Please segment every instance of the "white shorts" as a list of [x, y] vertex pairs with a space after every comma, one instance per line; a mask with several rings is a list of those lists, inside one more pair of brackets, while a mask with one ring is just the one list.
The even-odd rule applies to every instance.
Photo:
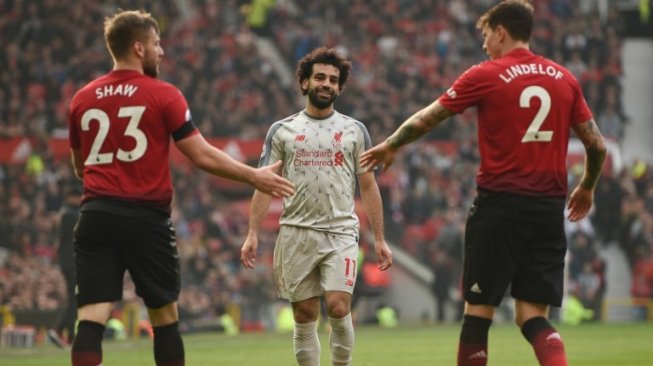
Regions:
[[282, 225], [276, 242], [274, 254], [274, 271], [279, 297], [287, 299], [291, 302], [296, 302], [314, 297], [322, 296], [325, 291], [342, 291], [352, 293], [355, 285], [357, 272], [358, 244], [356, 238], [345, 235], [340, 236], [325, 232], [285, 225]]

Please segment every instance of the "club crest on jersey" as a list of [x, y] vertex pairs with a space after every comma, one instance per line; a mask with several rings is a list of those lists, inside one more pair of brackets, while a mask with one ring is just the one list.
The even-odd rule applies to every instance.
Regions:
[[341, 131], [337, 132], [336, 132], [333, 137], [334, 137], [333, 146], [334, 148], [341, 149], [342, 147], [342, 140], [343, 132]]
[[300, 142], [306, 141], [305, 140], [305, 135], [296, 135], [295, 137], [295, 141]]

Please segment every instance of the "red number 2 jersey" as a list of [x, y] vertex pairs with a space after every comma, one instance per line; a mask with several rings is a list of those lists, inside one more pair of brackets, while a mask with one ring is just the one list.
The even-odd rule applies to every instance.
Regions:
[[[84, 201], [94, 197], [108, 197], [137, 201], [169, 209], [172, 193], [172, 187], [169, 169], [169, 155], [170, 137], [184, 127], [191, 119], [186, 100], [178, 89], [167, 83], [131, 70], [116, 70], [94, 80], [79, 91], [71, 102], [69, 118], [69, 140], [72, 149], [80, 149], [84, 166]], [[184, 133], [184, 137], [198, 132], [193, 129]]]
[[542, 196], [567, 196], [567, 179], [566, 158], [571, 124], [589, 121], [592, 117], [576, 78], [565, 68], [526, 49], [516, 49], [496, 60], [484, 62], [467, 70], [439, 100], [442, 105], [452, 111], [459, 113], [471, 106], [478, 106], [478, 135], [481, 163], [476, 180], [478, 187], [493, 191]]

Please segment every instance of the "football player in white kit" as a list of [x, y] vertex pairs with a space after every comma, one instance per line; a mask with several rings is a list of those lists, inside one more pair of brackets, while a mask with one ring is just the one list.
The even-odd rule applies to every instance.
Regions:
[[[372, 146], [369, 134], [363, 123], [336, 111], [333, 105], [347, 81], [351, 67], [350, 62], [332, 49], [323, 47], [314, 50], [299, 61], [296, 72], [302, 94], [307, 96], [305, 109], [272, 125], [267, 133], [259, 165], [264, 166], [283, 160], [283, 176], [295, 184], [295, 194], [283, 200], [283, 212], [280, 219], [281, 228], [275, 245], [274, 260], [275, 279], [280, 297], [288, 299], [292, 305], [295, 323], [293, 339], [295, 356], [299, 366], [318, 366], [320, 358], [320, 346], [317, 330], [320, 297], [325, 296], [327, 313], [331, 327], [329, 340], [331, 352], [332, 365], [351, 365], [354, 331], [350, 312], [352, 294], [356, 279], [359, 233], [359, 220], [355, 212], [355, 194], [357, 177], [359, 182], [361, 199], [375, 237], [375, 248], [380, 270], [387, 270], [392, 264], [392, 253], [384, 238], [382, 202], [373, 171], [362, 167], [359, 161], [360, 155]], [[241, 261], [246, 268], [254, 268], [258, 243], [258, 230], [268, 211], [272, 197], [255, 190], [250, 209], [249, 231], [241, 252]]]

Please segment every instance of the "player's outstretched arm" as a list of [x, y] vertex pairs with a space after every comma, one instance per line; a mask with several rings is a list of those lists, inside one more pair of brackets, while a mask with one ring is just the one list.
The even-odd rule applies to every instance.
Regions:
[[192, 163], [201, 169], [215, 175], [251, 184], [257, 189], [265, 193], [270, 194], [276, 197], [286, 197], [294, 194], [294, 185], [289, 181], [278, 174], [281, 167], [281, 163], [256, 169], [235, 160], [221, 150], [211, 145], [199, 134], [196, 134], [175, 142], [180, 151], [190, 159]]
[[268, 212], [272, 197], [257, 190], [256, 190], [252, 198], [252, 201], [250, 207], [250, 216], [248, 233], [244, 243], [241, 249], [241, 262], [245, 268], [253, 269], [255, 266], [256, 258], [256, 254], [258, 246], [258, 232], [262, 222]]
[[415, 141], [438, 125], [447, 118], [455, 114], [455, 112], [449, 110], [443, 106], [437, 100], [414, 114], [401, 124], [399, 128], [389, 137], [382, 143], [365, 152], [361, 157], [361, 164], [366, 167], [382, 165], [384, 172], [393, 163], [396, 154], [400, 147]]
[[599, 179], [607, 152], [604, 139], [593, 119], [583, 123], [571, 125], [574, 131], [585, 147], [586, 153], [584, 171], [578, 185], [572, 192], [569, 198], [568, 205], [569, 212], [568, 217], [571, 221], [576, 221], [585, 217], [592, 207], [594, 191]]
[[361, 199], [375, 236], [375, 250], [378, 262], [378, 268], [383, 271], [391, 267], [393, 260], [392, 252], [385, 240], [384, 235], [384, 229], [382, 201], [378, 186], [373, 172], [369, 171], [358, 176], [359, 180], [361, 195]]

